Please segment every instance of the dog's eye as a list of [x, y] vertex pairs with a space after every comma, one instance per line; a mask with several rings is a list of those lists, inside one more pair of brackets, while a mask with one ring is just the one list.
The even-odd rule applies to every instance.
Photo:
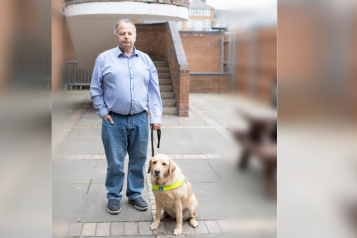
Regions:
[[166, 163], [163, 163], [163, 165], [166, 165]]
[[153, 164], [156, 164], [156, 162], [153, 162]]

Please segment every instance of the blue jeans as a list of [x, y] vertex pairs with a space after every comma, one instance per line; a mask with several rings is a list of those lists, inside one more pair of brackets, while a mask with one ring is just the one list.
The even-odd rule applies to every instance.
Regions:
[[123, 187], [125, 177], [124, 166], [124, 159], [127, 152], [128, 152], [129, 158], [126, 196], [131, 200], [141, 196], [141, 192], [144, 188], [145, 178], [145, 164], [147, 156], [149, 135], [148, 116], [147, 110], [132, 116], [125, 116], [109, 112], [114, 124], [112, 125], [109, 120], [103, 120], [102, 125], [102, 138], [108, 165], [105, 185], [108, 191], [107, 198], [121, 200], [122, 198], [121, 192]]

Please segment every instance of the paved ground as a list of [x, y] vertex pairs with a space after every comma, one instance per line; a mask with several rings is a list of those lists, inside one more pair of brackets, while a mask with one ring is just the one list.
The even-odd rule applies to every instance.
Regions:
[[[162, 116], [162, 136], [160, 148], [154, 152], [168, 154], [181, 168], [184, 174], [190, 178], [194, 192], [199, 203], [197, 219], [200, 227], [194, 229], [184, 222], [184, 237], [222, 237], [230, 235], [230, 231], [239, 232], [244, 237], [276, 237], [276, 202], [267, 198], [263, 190], [261, 165], [253, 159], [248, 170], [243, 172], [236, 169], [236, 159], [239, 149], [225, 129], [227, 125], [245, 126], [244, 121], [234, 113], [234, 108], [240, 105], [253, 105], [249, 101], [227, 95], [207, 94], [190, 94], [190, 116], [185, 118], [174, 116]], [[90, 100], [88, 90], [81, 91], [66, 91], [54, 97], [53, 116], [53, 132], [54, 158], [64, 158], [61, 160], [55, 159], [53, 165], [53, 181], [54, 185], [53, 204], [54, 223], [53, 230], [55, 235], [74, 237], [85, 236], [89, 237], [110, 236], [159, 237], [172, 235], [175, 226], [174, 221], [169, 219], [162, 222], [158, 231], [152, 232], [149, 228], [156, 208], [149, 183], [143, 193], [144, 198], [151, 203], [150, 210], [143, 212], [137, 211], [128, 202], [125, 196], [126, 186], [124, 186], [121, 204], [122, 210], [119, 215], [110, 215], [106, 210], [107, 201], [106, 196], [106, 189], [104, 185], [107, 165], [104, 150], [101, 139], [101, 128], [102, 120], [98, 118]], [[149, 145], [148, 157], [150, 160], [151, 152]]]

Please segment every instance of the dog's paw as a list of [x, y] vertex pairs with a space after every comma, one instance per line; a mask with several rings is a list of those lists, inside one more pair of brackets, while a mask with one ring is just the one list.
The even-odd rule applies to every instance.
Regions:
[[195, 220], [191, 221], [190, 220], [190, 225], [194, 228], [198, 227], [198, 222]]
[[182, 228], [176, 228], [174, 231], [174, 235], [176, 235], [176, 236], [181, 234], [182, 232]]
[[150, 226], [151, 230], [155, 230], [159, 227], [159, 223], [154, 223], [156, 222], [152, 223], [151, 228]]

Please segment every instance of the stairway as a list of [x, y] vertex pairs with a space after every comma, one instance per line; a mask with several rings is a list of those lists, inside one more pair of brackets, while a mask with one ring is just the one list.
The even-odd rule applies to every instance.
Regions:
[[177, 111], [174, 92], [173, 93], [173, 88], [172, 84], [171, 75], [169, 71], [168, 62], [166, 61], [153, 61], [154, 64], [158, 72], [159, 83], [163, 109], [163, 115], [177, 115]]

